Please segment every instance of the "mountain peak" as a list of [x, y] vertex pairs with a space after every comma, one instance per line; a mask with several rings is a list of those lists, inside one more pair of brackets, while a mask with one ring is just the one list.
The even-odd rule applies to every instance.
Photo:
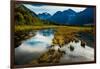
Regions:
[[70, 9], [63, 11], [65, 13], [72, 13], [70, 14], [75, 13], [76, 13], [74, 10]]
[[57, 11], [55, 14], [55, 15], [58, 14], [63, 13], [61, 11]]
[[49, 13], [45, 12], [43, 13], [39, 13], [38, 16], [42, 19], [46, 19], [50, 17], [51, 15]]

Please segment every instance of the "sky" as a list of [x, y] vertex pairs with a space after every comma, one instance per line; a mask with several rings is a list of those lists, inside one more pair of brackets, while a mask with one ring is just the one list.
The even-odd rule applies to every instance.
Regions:
[[25, 6], [30, 9], [30, 10], [35, 12], [37, 14], [45, 13], [46, 12], [52, 15], [58, 11], [62, 11], [70, 9], [74, 10], [76, 12], [80, 12], [86, 9], [85, 7], [72, 7], [62, 6], [58, 6], [44, 5], [36, 5], [28, 4], [24, 4], [24, 6]]

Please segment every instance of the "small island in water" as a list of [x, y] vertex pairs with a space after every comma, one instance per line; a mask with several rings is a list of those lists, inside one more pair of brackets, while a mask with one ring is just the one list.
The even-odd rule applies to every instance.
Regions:
[[[14, 41], [15, 61], [15, 65], [26, 65], [31, 64], [35, 65], [43, 64], [47, 64], [64, 63], [68, 63], [83, 62], [94, 61], [94, 50], [95, 46], [94, 45], [95, 41], [94, 16], [94, 8], [90, 7], [76, 7], [58, 6], [54, 6], [42, 4], [20, 4], [16, 3], [14, 8], [15, 10], [14, 19], [15, 17], [15, 24]], [[53, 9], [56, 7], [58, 9]], [[76, 9], [78, 10], [75, 10]]]

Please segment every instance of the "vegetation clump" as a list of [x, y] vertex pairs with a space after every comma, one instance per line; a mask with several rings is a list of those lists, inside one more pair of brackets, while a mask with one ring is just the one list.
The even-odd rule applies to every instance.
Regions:
[[[51, 63], [59, 63], [60, 58], [65, 54], [65, 51], [61, 51], [59, 48], [59, 50], [49, 49], [48, 51], [40, 56], [40, 58], [39, 58], [35, 61], [34, 60], [30, 63], [33, 64], [34, 64], [34, 61], [36, 65], [36, 63], [40, 64]], [[37, 61], [37, 62], [36, 62], [36, 61]]]

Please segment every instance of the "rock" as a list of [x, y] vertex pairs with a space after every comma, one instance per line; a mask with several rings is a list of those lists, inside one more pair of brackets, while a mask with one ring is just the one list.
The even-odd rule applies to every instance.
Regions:
[[86, 42], [85, 41], [81, 41], [81, 46], [85, 48]]
[[71, 44], [69, 48], [70, 48], [70, 51], [74, 51], [74, 48]]

